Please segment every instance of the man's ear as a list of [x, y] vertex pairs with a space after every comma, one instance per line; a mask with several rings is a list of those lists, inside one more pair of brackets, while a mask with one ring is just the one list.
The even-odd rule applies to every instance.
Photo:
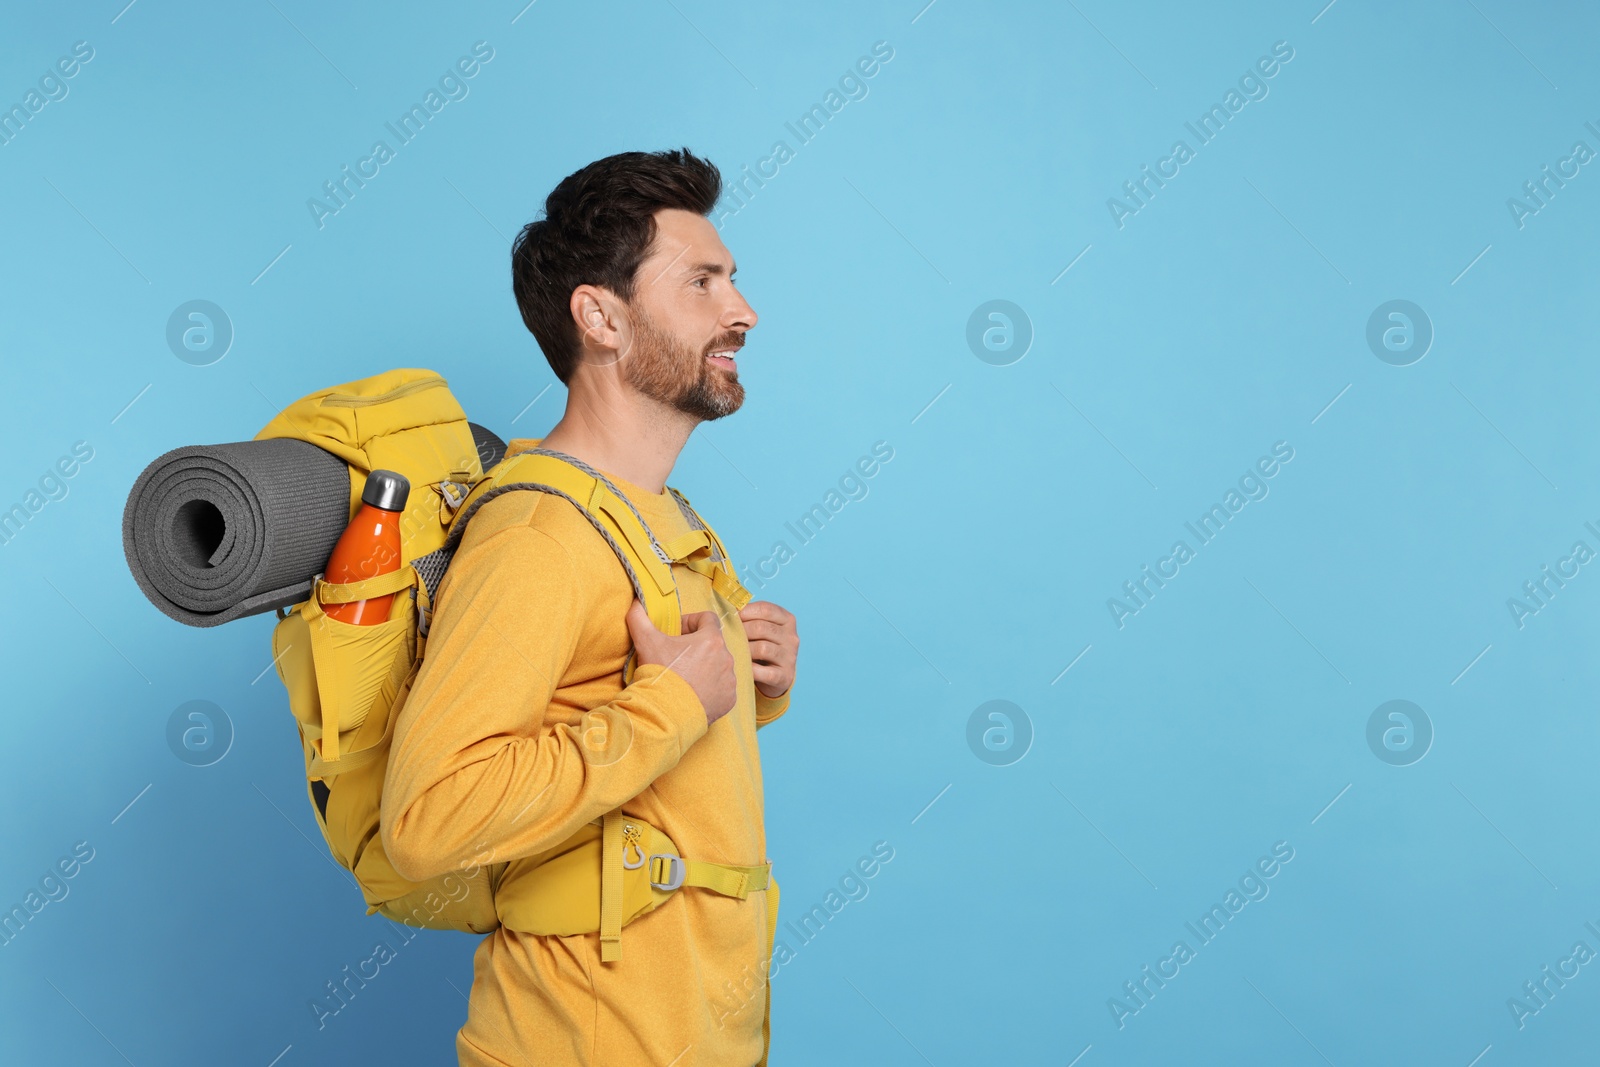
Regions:
[[625, 306], [610, 290], [600, 286], [585, 284], [575, 288], [570, 299], [569, 308], [578, 329], [580, 340], [580, 362], [591, 365], [604, 366], [616, 363], [626, 356], [631, 343], [631, 320]]

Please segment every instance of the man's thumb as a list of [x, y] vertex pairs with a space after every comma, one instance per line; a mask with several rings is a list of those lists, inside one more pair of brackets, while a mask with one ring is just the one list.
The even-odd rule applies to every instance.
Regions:
[[625, 616], [625, 623], [636, 646], [640, 636], [647, 636], [659, 632], [650, 618], [647, 611], [640, 600], [634, 597]]
[[683, 634], [693, 633], [709, 626], [717, 626], [717, 614], [712, 611], [701, 611], [683, 615], [681, 620], [680, 629]]

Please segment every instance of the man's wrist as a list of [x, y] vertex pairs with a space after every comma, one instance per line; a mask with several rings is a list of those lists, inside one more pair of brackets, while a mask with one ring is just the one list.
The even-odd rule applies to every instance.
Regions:
[[641, 664], [635, 673], [632, 685], [644, 685], [657, 690], [661, 705], [668, 716], [686, 734], [685, 749], [709, 730], [708, 714], [698, 692], [684, 676], [668, 666], [659, 664]]

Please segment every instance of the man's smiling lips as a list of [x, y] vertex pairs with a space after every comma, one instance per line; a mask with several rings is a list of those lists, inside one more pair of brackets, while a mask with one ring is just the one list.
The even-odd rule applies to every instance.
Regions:
[[720, 349], [707, 355], [706, 359], [714, 364], [731, 370], [736, 368], [735, 356], [738, 349]]

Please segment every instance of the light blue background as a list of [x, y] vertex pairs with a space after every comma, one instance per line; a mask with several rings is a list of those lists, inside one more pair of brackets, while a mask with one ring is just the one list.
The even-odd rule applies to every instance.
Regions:
[[[380, 933], [317, 836], [284, 692], [268, 665], [271, 615], [195, 630], [160, 615], [131, 581], [118, 538], [127, 490], [153, 457], [182, 444], [248, 440], [281, 406], [310, 391], [404, 365], [441, 371], [472, 417], [505, 437], [542, 435], [563, 407], [552, 377], [509, 296], [508, 240], [563, 175], [614, 151], [689, 146], [734, 174], [787, 139], [796, 156], [722, 228], [760, 322], [740, 359], [745, 408], [695, 432], [673, 476], [748, 568], [878, 440], [895, 458], [757, 594], [795, 611], [804, 643], [792, 711], [762, 737], [769, 840], [787, 919], [819, 902], [855, 860], [886, 840], [895, 858], [776, 978], [773, 1063], [1004, 1063], [1543, 1064], [1587, 1061], [1600, 1037], [1600, 965], [1587, 965], [1520, 1031], [1505, 1003], [1600, 924], [1600, 865], [1593, 847], [1598, 577], [1589, 565], [1519, 630], [1505, 602], [1600, 522], [1594, 355], [1598, 172], [1590, 164], [1520, 229], [1505, 202], [1600, 122], [1593, 9], [1489, 0], [1202, 5], [834, 3], [793, 8], [703, 1], [329, 6], [290, 0], [230, 5], [115, 0], [8, 12], [0, 39], [0, 103], [16, 102], [79, 39], [96, 55], [1, 153], [0, 345], [8, 386], [0, 506], [10, 507], [79, 439], [95, 456], [1, 553], [9, 754], [0, 786], [0, 905], [13, 905], [80, 839], [96, 856], [0, 955], [4, 1063], [301, 1064], [452, 1062], [476, 938], [424, 932], [321, 1032], [307, 1003]], [[1105, 605], [1279, 440], [1295, 450], [1269, 487], [1120, 630]], [[479, 39], [495, 58], [323, 229], [305, 205]], [[1106, 1006], [1279, 840], [1295, 859], [1123, 1029]], [[1281, 39], [1295, 57], [1120, 230], [1105, 206]], [[163, 338], [172, 309], [193, 298], [221, 304], [237, 332], [226, 358], [201, 368], [176, 359]], [[172, 709], [196, 698], [221, 705], [236, 731], [228, 756], [203, 769], [176, 760], [164, 739]], [[1396, 368], [1367, 349], [1367, 316], [1391, 298], [1421, 304], [1437, 332], [1425, 359]], [[1420, 763], [1390, 767], [1367, 748], [1367, 716], [1397, 697], [1424, 707], [1437, 735]], [[1035, 339], [1020, 362], [993, 367], [967, 348], [967, 317], [991, 298], [1025, 308]], [[1023, 760], [995, 768], [967, 748], [967, 718], [992, 698], [1018, 703], [1035, 733]], [[809, 145], [785, 130], [881, 39], [895, 55]]]

